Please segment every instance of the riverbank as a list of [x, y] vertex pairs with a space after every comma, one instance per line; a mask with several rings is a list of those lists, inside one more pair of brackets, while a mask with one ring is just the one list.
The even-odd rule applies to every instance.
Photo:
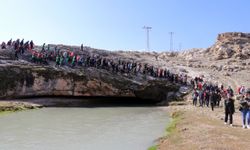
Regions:
[[250, 141], [248, 137], [249, 137], [250, 130], [246, 129], [242, 129], [241, 122], [241, 115], [238, 110], [234, 115], [234, 126], [225, 125], [223, 120], [224, 116], [223, 108], [217, 108], [212, 113], [211, 108], [205, 108], [195, 107], [189, 104], [185, 105], [179, 106], [170, 106], [165, 110], [172, 114], [180, 114], [179, 118], [176, 121], [170, 128], [171, 129], [170, 134], [160, 140], [158, 147], [159, 150], [184, 150], [205, 149], [220, 150], [224, 149], [229, 150], [248, 150]]
[[133, 97], [123, 97], [119, 98], [115, 97], [77, 97], [79, 98], [73, 97], [36, 97], [32, 98], [21, 99], [9, 100], [0, 100], [0, 113], [8, 112], [12, 112], [24, 110], [40, 108], [45, 107], [83, 107], [87, 108], [104, 107], [118, 107], [123, 106], [121, 107], [129, 106], [127, 107], [142, 106], [158, 106], [157, 104], [149, 100], [144, 100]]
[[24, 102], [11, 100], [9, 101], [0, 101], [0, 114], [4, 114], [6, 113], [20, 111], [24, 110], [33, 109], [41, 108], [42, 106], [42, 105], [26, 102]]

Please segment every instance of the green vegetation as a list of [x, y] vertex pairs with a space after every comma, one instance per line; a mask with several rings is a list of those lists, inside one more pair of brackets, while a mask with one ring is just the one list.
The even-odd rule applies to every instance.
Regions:
[[16, 111], [0, 111], [0, 116], [8, 114], [15, 112]]
[[157, 146], [155, 145], [153, 147], [152, 145], [149, 149], [148, 147], [148, 150], [157, 150]]
[[14, 106], [6, 108], [3, 108], [2, 106], [2, 109], [0, 105], [0, 115], [10, 114], [11, 113], [20, 111], [27, 110], [27, 108], [18, 106]]
[[[172, 118], [170, 123], [166, 125], [168, 126], [166, 128], [165, 130], [166, 132], [164, 137], [163, 137], [159, 139], [163, 139], [167, 138], [172, 135], [176, 132], [176, 127], [178, 123], [181, 119], [181, 117], [183, 114], [183, 112], [179, 111], [175, 112], [171, 115], [171, 119]], [[149, 147], [148, 150], [157, 150], [158, 146], [156, 145]]]
[[31, 109], [35, 109], [39, 108], [36, 106], [31, 105], [33, 104], [27, 104], [20, 102], [14, 102], [0, 101], [0, 116], [3, 115], [15, 112], [23, 111]]
[[183, 113], [184, 112], [178, 111], [176, 112], [175, 112], [171, 115], [172, 119], [171, 121], [167, 126], [165, 130], [166, 132], [166, 136], [169, 136], [176, 132], [176, 127], [178, 123], [181, 119], [181, 117]]

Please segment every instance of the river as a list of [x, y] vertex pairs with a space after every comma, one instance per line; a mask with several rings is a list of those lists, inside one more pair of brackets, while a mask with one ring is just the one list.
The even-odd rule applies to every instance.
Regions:
[[169, 120], [167, 113], [160, 108], [152, 107], [97, 107], [95, 108], [45, 108], [37, 110], [31, 110], [4, 115], [0, 116], [0, 149], [3, 150], [145, 150], [154, 144], [156, 139], [163, 136], [165, 127]]

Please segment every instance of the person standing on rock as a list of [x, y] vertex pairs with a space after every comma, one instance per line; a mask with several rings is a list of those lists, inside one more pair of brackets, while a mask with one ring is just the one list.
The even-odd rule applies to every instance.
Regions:
[[59, 64], [60, 68], [63, 64], [64, 58], [62, 55], [60, 57]]
[[67, 60], [68, 56], [68, 55], [67, 51], [64, 51], [63, 53], [64, 61], [65, 59], [64, 64], [67, 65], [68, 63], [68, 58]]
[[30, 45], [31, 51], [34, 47], [34, 43], [33, 40], [31, 40]]
[[83, 44], [81, 44], [81, 51], [83, 51]]
[[71, 66], [74, 67], [75, 66], [76, 56], [74, 55], [72, 59]]
[[46, 51], [45, 50], [45, 42], [42, 47], [41, 53], [42, 52]]
[[47, 51], [50, 51], [50, 45], [48, 43]]
[[234, 102], [233, 98], [232, 100], [232, 96], [229, 92], [227, 95], [227, 99], [225, 101], [225, 118], [224, 123], [227, 124], [228, 120], [228, 116], [229, 118], [229, 122], [230, 126], [233, 126], [233, 115], [235, 111]]
[[15, 57], [14, 55], [16, 61], [17, 59], [18, 61], [18, 52], [19, 51], [15, 50]]
[[11, 39], [7, 42], [7, 46], [10, 47], [11, 47], [12, 41], [12, 39]]
[[2, 42], [1, 47], [1, 49], [6, 49], [6, 43], [4, 42]]
[[58, 54], [56, 57], [56, 63], [55, 67], [59, 66], [60, 58]]

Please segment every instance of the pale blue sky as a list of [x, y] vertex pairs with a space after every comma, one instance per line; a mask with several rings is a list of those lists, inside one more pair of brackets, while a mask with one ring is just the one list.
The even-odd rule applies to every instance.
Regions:
[[170, 42], [169, 31], [175, 32], [174, 37], [174, 48], [178, 49], [181, 42], [183, 49], [196, 48], [205, 48], [211, 46], [215, 41], [218, 33], [235, 31], [250, 32], [250, 0], [0, 0], [0, 41], [7, 40], [11, 38], [24, 38], [28, 40], [33, 39], [36, 44], [49, 43], [58, 44], [79, 45], [82, 43], [91, 47], [115, 50], [142, 50], [146, 48], [146, 36], [145, 31], [141, 28], [145, 25], [153, 27], [150, 33], [150, 46], [152, 50], [159, 51], [169, 50]]

